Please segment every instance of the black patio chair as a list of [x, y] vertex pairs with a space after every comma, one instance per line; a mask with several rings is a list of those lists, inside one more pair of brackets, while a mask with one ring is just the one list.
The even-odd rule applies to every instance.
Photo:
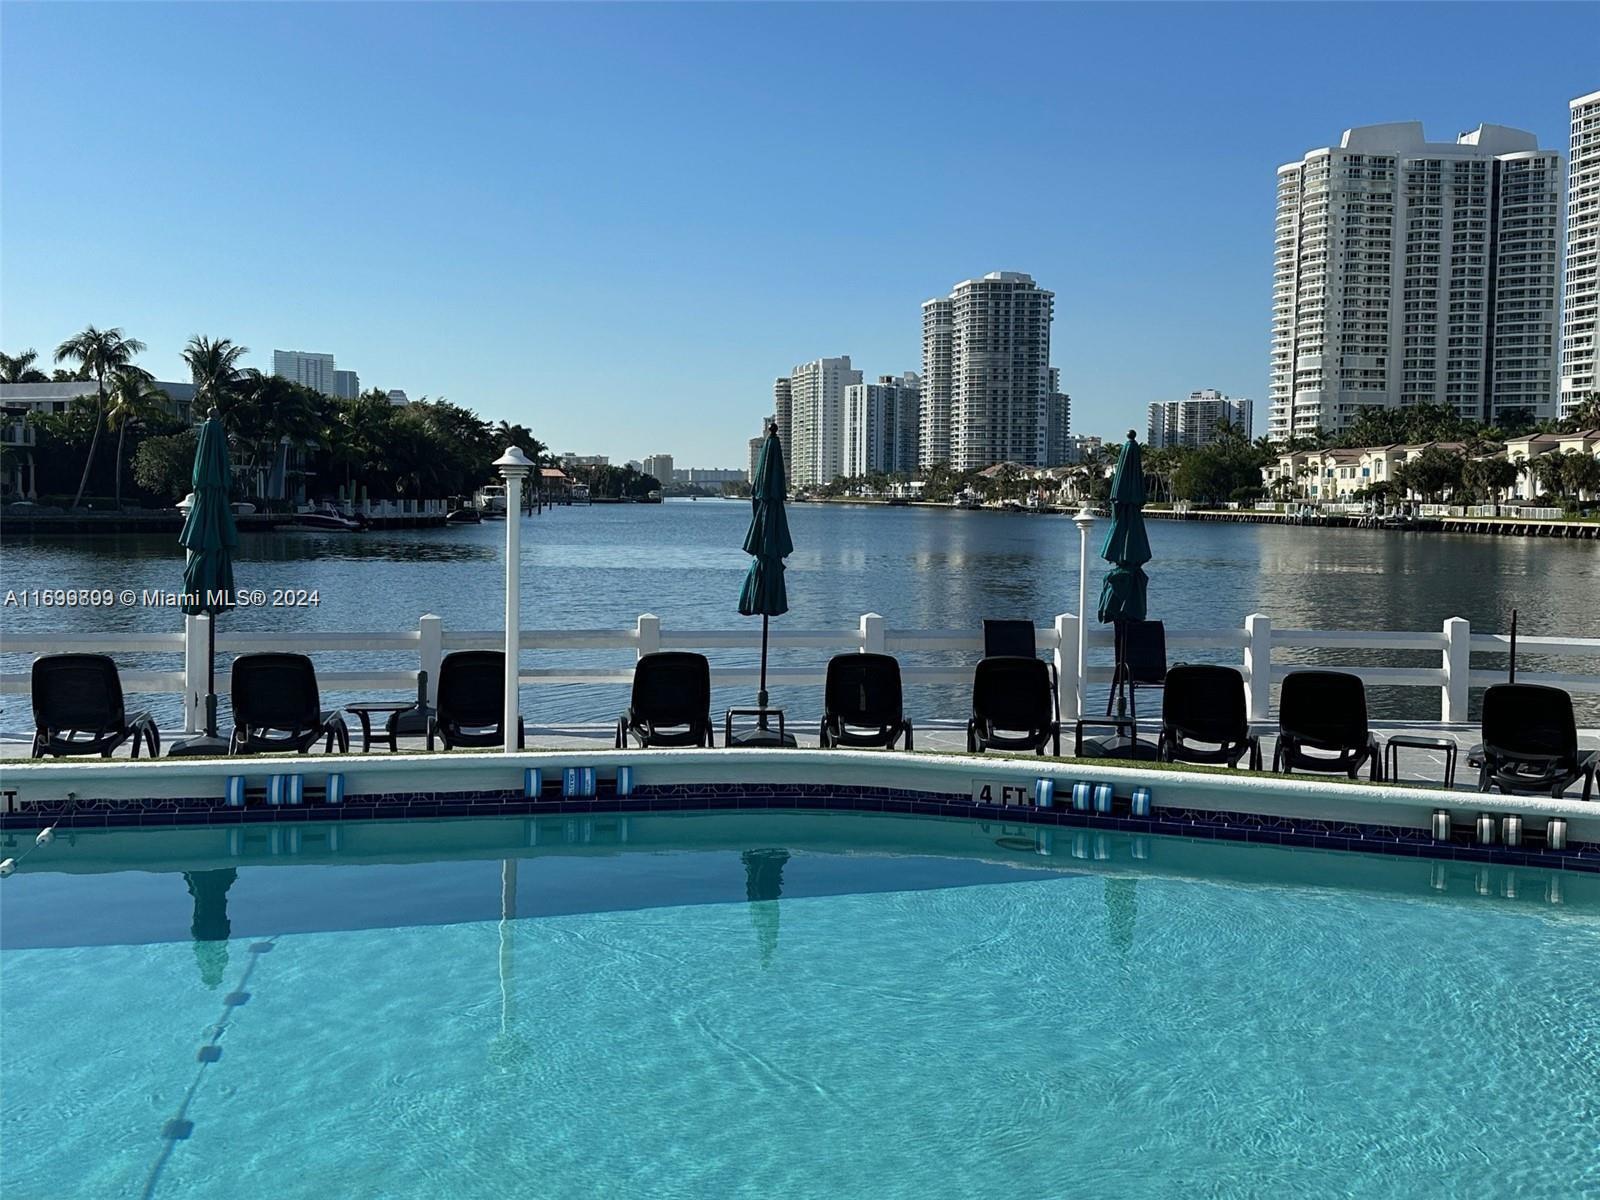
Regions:
[[324, 752], [331, 752], [336, 744], [342, 754], [349, 751], [349, 733], [341, 713], [322, 710], [314, 666], [308, 656], [294, 653], [254, 653], [237, 656], [231, 667], [231, 694], [235, 725], [229, 743], [229, 754], [248, 754], [292, 751], [304, 755], [319, 739], [324, 741]]
[[828, 665], [825, 688], [825, 711], [821, 724], [819, 744], [822, 748], [851, 747], [893, 749], [903, 733], [907, 751], [914, 749], [912, 723], [904, 717], [900, 669], [896, 659], [888, 655], [872, 653], [849, 653], [833, 656]]
[[1049, 666], [1036, 657], [997, 656], [985, 658], [978, 664], [974, 676], [972, 710], [967, 736], [967, 751], [980, 753], [990, 749], [1031, 751], [1043, 756], [1047, 744], [1053, 743], [1053, 754], [1060, 755], [1060, 722], [1056, 719]]
[[[1262, 763], [1259, 740], [1248, 728], [1244, 679], [1238, 670], [1225, 666], [1191, 664], [1172, 667], [1167, 673], [1163, 703], [1163, 726], [1158, 743], [1158, 756], [1162, 761], [1228, 765], [1235, 768], [1248, 751], [1250, 769], [1260, 771]], [[1210, 750], [1191, 741], [1216, 747]]]
[[152, 716], [142, 711], [127, 713], [118, 670], [112, 657], [95, 654], [58, 654], [39, 657], [32, 665], [31, 699], [36, 728], [30, 757], [93, 755], [107, 757], [132, 737], [131, 756], [139, 757], [141, 743], [147, 746], [151, 758], [159, 755], [160, 737]]
[[714, 735], [710, 712], [711, 689], [709, 661], [701, 654], [671, 651], [643, 655], [636, 663], [630, 706], [617, 722], [615, 747], [626, 748], [631, 733], [642, 747], [715, 747]]
[[1600, 751], [1579, 751], [1575, 719], [1570, 696], [1560, 688], [1528, 684], [1498, 684], [1485, 689], [1482, 720], [1483, 743], [1469, 754], [1469, 761], [1479, 763], [1479, 792], [1487, 792], [1496, 787], [1503, 793], [1560, 796], [1576, 781], [1583, 780], [1581, 798], [1586, 801], [1592, 796]]
[[[427, 725], [426, 742], [428, 751], [433, 751], [436, 737], [445, 749], [504, 746], [505, 740], [505, 683], [506, 661], [504, 652], [495, 650], [452, 651], [441, 659], [436, 705]], [[520, 750], [525, 744], [525, 722], [518, 714], [517, 744]]]
[[[1012, 619], [983, 619], [984, 657], [1037, 657], [1037, 629], [1031, 621]], [[1049, 662], [1053, 716], [1059, 719], [1059, 681], [1054, 662]]]
[[[1343, 672], [1309, 670], [1292, 672], [1284, 678], [1279, 707], [1279, 731], [1272, 770], [1287, 774], [1296, 769], [1317, 773], [1346, 774], [1354, 780], [1364, 764], [1368, 766], [1371, 781], [1378, 782], [1384, 777], [1379, 742], [1369, 729], [1364, 684], [1358, 676]], [[1312, 754], [1309, 749], [1332, 755]]]
[[1140, 688], [1159, 689], [1164, 687], [1168, 669], [1163, 623], [1159, 621], [1127, 621], [1119, 623], [1118, 635], [1121, 639], [1121, 661], [1115, 665], [1113, 681], [1107, 704], [1107, 716], [1111, 714], [1119, 683], [1125, 683], [1128, 689], [1130, 717], [1137, 720], [1137, 693]]

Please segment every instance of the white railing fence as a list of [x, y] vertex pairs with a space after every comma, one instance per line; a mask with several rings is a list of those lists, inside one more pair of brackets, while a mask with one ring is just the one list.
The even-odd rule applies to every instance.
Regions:
[[[1442, 723], [1467, 722], [1469, 689], [1503, 681], [1504, 670], [1473, 670], [1473, 653], [1507, 653], [1510, 640], [1505, 634], [1473, 634], [1466, 619], [1451, 618], [1437, 631], [1317, 630], [1275, 627], [1268, 615], [1256, 613], [1234, 628], [1167, 629], [1168, 659], [1181, 662], [1187, 650], [1204, 650], [1212, 660], [1237, 664], [1245, 676], [1250, 720], [1271, 720], [1272, 684], [1298, 666], [1273, 657], [1276, 651], [1432, 652], [1438, 655], [1437, 666], [1335, 665], [1360, 676], [1369, 685], [1437, 688]], [[451, 650], [503, 648], [503, 630], [448, 630], [439, 615], [424, 614], [415, 629], [389, 632], [218, 633], [215, 649], [222, 657], [251, 651], [352, 652], [416, 656], [416, 669], [319, 670], [319, 683], [329, 692], [400, 691], [417, 688], [418, 670], [427, 672], [431, 702], [435, 699], [441, 660]], [[772, 650], [816, 650], [814, 665], [768, 667], [769, 681], [822, 685], [829, 654], [858, 651], [949, 657], [947, 665], [902, 665], [906, 685], [966, 684], [983, 646], [981, 630], [897, 629], [877, 613], [866, 613], [853, 628], [811, 630], [773, 627]], [[122, 685], [127, 692], [181, 694], [187, 730], [196, 729], [203, 717], [208, 617], [188, 616], [182, 630], [167, 633], [29, 634], [0, 638], [0, 653], [32, 655], [69, 652], [182, 654], [182, 670], [122, 670]], [[525, 630], [519, 635], [522, 652], [627, 651], [637, 656], [664, 649], [712, 652], [713, 685], [754, 684], [760, 675], [757, 666], [716, 662], [716, 650], [754, 652], [761, 645], [759, 624], [721, 630], [667, 629], [657, 615], [641, 614], [633, 629]], [[1073, 719], [1087, 710], [1087, 685], [1111, 682], [1109, 662], [1089, 666], [1080, 680], [1077, 670], [1078, 617], [1063, 613], [1035, 633], [1039, 650], [1052, 656], [1059, 678], [1063, 719]], [[1570, 691], [1600, 693], [1600, 638], [1519, 636], [1518, 653], [1597, 659], [1595, 672], [1519, 672], [1518, 680], [1556, 685]], [[622, 665], [521, 666], [521, 685], [629, 685], [632, 670]], [[1111, 627], [1095, 624], [1087, 631], [1086, 646], [1106, 661], [1114, 645]], [[27, 694], [30, 680], [26, 671], [0, 672], [0, 694]], [[231, 675], [220, 667], [214, 684], [219, 695], [227, 694]]]

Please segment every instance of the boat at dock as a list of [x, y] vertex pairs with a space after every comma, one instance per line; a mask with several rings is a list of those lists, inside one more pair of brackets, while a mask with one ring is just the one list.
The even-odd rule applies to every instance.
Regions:
[[474, 504], [480, 515], [480, 520], [506, 520], [507, 508], [506, 488], [504, 484], [488, 484], [478, 489], [474, 496]]
[[359, 532], [367, 527], [360, 519], [345, 516], [328, 505], [295, 513], [280, 523], [280, 528], [298, 528], [332, 532]]

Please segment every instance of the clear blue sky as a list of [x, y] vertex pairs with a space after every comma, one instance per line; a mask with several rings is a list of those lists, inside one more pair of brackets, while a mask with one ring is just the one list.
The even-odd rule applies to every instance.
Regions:
[[1108, 435], [1142, 422], [1145, 403], [1210, 385], [1265, 401], [1274, 168], [1358, 124], [1420, 118], [1439, 140], [1484, 121], [1523, 127], [1565, 150], [1567, 100], [1600, 85], [1600, 5], [1531, 5], [628, 6], [305, 4], [5, 4], [0, 11], [0, 347], [49, 349], [86, 323], [119, 325], [151, 345], [143, 363], [163, 378], [182, 378], [179, 350], [191, 333], [233, 336], [266, 368], [274, 346], [331, 352], [368, 385], [449, 398], [530, 426], [556, 449], [634, 457], [664, 450], [686, 465], [741, 465], [777, 375], [809, 357], [849, 353], [868, 376], [920, 368], [919, 302], [988, 269], [1025, 270], [1057, 294], [1053, 355], [1075, 400], [1075, 430]]

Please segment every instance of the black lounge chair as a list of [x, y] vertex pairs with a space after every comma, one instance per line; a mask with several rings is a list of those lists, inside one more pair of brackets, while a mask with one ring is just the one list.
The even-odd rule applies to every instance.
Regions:
[[[1032, 621], [1013, 619], [983, 619], [984, 657], [1037, 657], [1037, 642], [1036, 629]], [[1054, 662], [1049, 662], [1053, 716], [1060, 718], [1059, 681]]]
[[[1244, 681], [1239, 670], [1221, 665], [1176, 665], [1167, 672], [1163, 704], [1163, 725], [1158, 744], [1158, 755], [1162, 761], [1236, 766], [1248, 751], [1250, 769], [1260, 770], [1262, 763], [1259, 739], [1249, 731]], [[1206, 749], [1189, 742], [1213, 745], [1216, 749]]]
[[631, 733], [642, 747], [715, 747], [714, 734], [710, 713], [711, 693], [710, 670], [707, 658], [697, 653], [669, 651], [643, 655], [636, 663], [630, 706], [617, 723], [615, 747], [626, 748]]
[[[1378, 782], [1384, 776], [1378, 740], [1369, 730], [1364, 685], [1358, 676], [1343, 672], [1309, 670], [1292, 672], [1284, 678], [1280, 700], [1279, 731], [1272, 770], [1290, 774], [1295, 769], [1318, 773], [1343, 774], [1354, 780], [1363, 765], [1368, 765], [1371, 781]], [[1333, 756], [1310, 754], [1308, 750], [1324, 751]]]
[[139, 757], [141, 743], [147, 745], [151, 758], [159, 756], [160, 736], [153, 719], [145, 712], [126, 713], [118, 669], [110, 656], [94, 654], [58, 654], [39, 657], [32, 665], [31, 698], [36, 727], [30, 757], [94, 755], [110, 757], [121, 744], [132, 737], [131, 757]]
[[1571, 697], [1561, 688], [1528, 684], [1500, 684], [1485, 689], [1482, 718], [1483, 744], [1472, 751], [1468, 760], [1480, 764], [1479, 792], [1487, 792], [1496, 787], [1503, 793], [1560, 796], [1576, 781], [1583, 780], [1582, 800], [1591, 800], [1600, 752], [1579, 750]]
[[1121, 642], [1120, 653], [1121, 661], [1115, 665], [1112, 687], [1108, 697], [1106, 713], [1110, 716], [1120, 683], [1125, 683], [1128, 690], [1130, 716], [1137, 720], [1137, 693], [1140, 688], [1157, 689], [1164, 687], [1168, 669], [1163, 622], [1159, 621], [1127, 621], [1118, 623], [1117, 634]]
[[[427, 749], [432, 752], [436, 737], [447, 751], [459, 747], [499, 747], [505, 744], [505, 685], [506, 663], [504, 652], [495, 650], [471, 650], [451, 652], [441, 659], [436, 707], [427, 724]], [[519, 713], [517, 739], [519, 749], [525, 745], [525, 724]]]
[[1046, 745], [1053, 742], [1053, 754], [1060, 755], [1060, 722], [1056, 720], [1049, 665], [1035, 657], [999, 656], [982, 659], [975, 670], [973, 689], [972, 714], [968, 727], [967, 751], [981, 753], [988, 749], [1031, 751], [1043, 756]]
[[892, 656], [873, 653], [848, 653], [833, 657], [828, 664], [825, 689], [825, 711], [821, 726], [819, 744], [821, 748], [850, 747], [892, 749], [903, 733], [906, 751], [913, 749], [913, 724], [904, 717], [899, 663]]
[[235, 725], [229, 744], [230, 755], [293, 751], [304, 755], [318, 740], [325, 740], [324, 752], [331, 752], [336, 744], [342, 754], [349, 751], [349, 732], [340, 712], [322, 710], [314, 666], [307, 656], [294, 653], [255, 653], [237, 656], [231, 667], [231, 694]]

